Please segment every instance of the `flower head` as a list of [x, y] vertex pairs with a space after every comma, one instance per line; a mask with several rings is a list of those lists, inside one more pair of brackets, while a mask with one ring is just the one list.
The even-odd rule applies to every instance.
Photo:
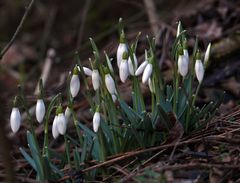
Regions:
[[73, 98], [76, 97], [80, 89], [80, 81], [78, 75], [78, 70], [76, 66], [74, 69], [73, 75], [70, 82], [70, 91]]
[[19, 109], [17, 107], [13, 107], [10, 118], [10, 125], [13, 132], [15, 133], [19, 130], [21, 121], [21, 115]]
[[133, 62], [130, 56], [128, 59], [128, 64], [129, 72], [132, 76], [135, 75], [136, 69], [137, 71], [138, 64], [137, 59], [135, 54], [133, 54]]
[[57, 126], [58, 132], [62, 135], [64, 135], [66, 133], [67, 125], [66, 119], [64, 114], [63, 113], [62, 108], [60, 105], [57, 109], [56, 114], [57, 112], [57, 120], [56, 124], [57, 122]]
[[67, 106], [66, 110], [65, 108], [65, 113], [64, 113], [66, 121], [67, 124], [70, 119], [71, 115], [71, 111], [70, 107]]
[[55, 140], [59, 135], [59, 133], [57, 125], [58, 116], [56, 115], [54, 118], [52, 128], [52, 134]]
[[197, 59], [195, 65], [195, 71], [197, 79], [199, 82], [200, 84], [202, 82], [204, 75], [204, 67], [201, 60], [199, 59]]
[[120, 64], [119, 71], [120, 80], [121, 80], [124, 84], [129, 74], [129, 70], [127, 58], [127, 54], [126, 52], [123, 54], [123, 58]]
[[100, 85], [100, 75], [98, 70], [96, 69], [94, 69], [92, 75], [92, 81], [93, 87], [95, 91], [99, 89]]
[[183, 55], [179, 55], [178, 60], [178, 71], [181, 75], [181, 76], [185, 77], [187, 75], [188, 71], [188, 62], [187, 58]]
[[105, 82], [107, 89], [110, 94], [112, 94], [116, 93], [116, 90], [115, 83], [111, 75], [109, 73], [105, 75]]
[[153, 67], [152, 69], [152, 63], [148, 63], [144, 70], [142, 78], [142, 83], [146, 83], [151, 76], [152, 75], [152, 71]]
[[125, 52], [129, 53], [128, 52], [127, 46], [126, 44], [124, 32], [122, 30], [120, 37], [120, 43], [117, 50], [117, 64], [119, 68], [120, 66], [120, 64], [122, 60], [123, 54]]
[[208, 62], [210, 57], [211, 47], [211, 43], [209, 43], [204, 57], [204, 65], [206, 66]]
[[98, 131], [100, 125], [101, 117], [100, 119], [99, 107], [97, 107], [97, 109], [95, 113], [94, 112], [93, 121], [93, 129], [95, 133]]
[[36, 116], [36, 118], [39, 123], [41, 123], [42, 122], [45, 115], [45, 105], [43, 99], [38, 99], [37, 101], [36, 108], [36, 112], [35, 110]]

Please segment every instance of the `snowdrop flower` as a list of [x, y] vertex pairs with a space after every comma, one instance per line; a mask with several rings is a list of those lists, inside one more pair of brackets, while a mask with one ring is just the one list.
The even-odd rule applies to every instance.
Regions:
[[187, 58], [183, 55], [179, 55], [178, 60], [178, 72], [180, 73], [182, 77], [185, 77], [187, 75], [188, 71], [188, 62]]
[[105, 76], [105, 82], [107, 89], [110, 94], [115, 94], [116, 93], [116, 89], [114, 81], [112, 77], [108, 72]]
[[84, 74], [88, 76], [92, 76], [92, 70], [86, 67], [83, 67]]
[[70, 91], [73, 98], [76, 97], [80, 89], [80, 81], [78, 75], [78, 71], [77, 67], [75, 67], [73, 73], [73, 75], [70, 82]]
[[202, 82], [204, 75], [204, 67], [201, 60], [199, 59], [197, 59], [195, 65], [195, 71], [197, 79], [199, 82], [200, 84]]
[[10, 125], [13, 132], [15, 133], [19, 130], [21, 121], [21, 115], [19, 109], [17, 107], [13, 107], [10, 118]]
[[93, 129], [96, 134], [98, 130], [100, 125], [101, 117], [100, 119], [99, 107], [97, 107], [95, 114], [94, 112], [93, 121]]
[[153, 83], [151, 78], [149, 78], [148, 81], [149, 91], [150, 89], [151, 93], [155, 93], [154, 83]]
[[92, 81], [93, 87], [95, 91], [99, 89], [100, 85], [100, 75], [98, 70], [97, 69], [93, 69], [92, 76]]
[[129, 74], [129, 67], [127, 59], [127, 54], [126, 52], [123, 54], [123, 58], [120, 64], [119, 73], [120, 79], [124, 84]]
[[146, 83], [151, 76], [152, 74], [152, 68], [153, 70], [152, 66], [153, 67], [151, 62], [148, 62], [148, 63], [143, 72], [142, 81], [142, 83]]
[[54, 118], [52, 128], [52, 134], [55, 140], [59, 135], [59, 133], [57, 125], [58, 116], [56, 115]]
[[122, 32], [120, 36], [120, 43], [117, 50], [117, 64], [119, 68], [120, 66], [120, 64], [122, 60], [123, 54], [125, 52], [129, 53], [128, 52], [127, 45], [126, 45], [124, 32]]
[[60, 105], [57, 110], [57, 120], [56, 124], [57, 122], [57, 126], [58, 132], [62, 135], [64, 135], [66, 133], [67, 125], [66, 119], [64, 114], [63, 113], [62, 108]]
[[146, 61], [142, 62], [142, 63], [138, 68], [135, 73], [136, 76], [138, 76], [143, 73], [144, 70], [148, 63], [147, 59]]
[[204, 64], [206, 67], [208, 60], [209, 62], [211, 48], [211, 43], [209, 43], [204, 57]]
[[70, 107], [67, 106], [66, 110], [65, 108], [65, 113], [64, 113], [66, 121], [67, 124], [70, 119], [71, 115], [71, 111]]
[[38, 99], [37, 101], [36, 108], [36, 112], [35, 110], [36, 116], [36, 118], [39, 123], [41, 123], [43, 121], [45, 114], [45, 105], [43, 99]]
[[183, 54], [189, 64], [189, 54], [187, 49], [183, 49]]
[[134, 61], [133, 59], [133, 62], [130, 56], [129, 56], [128, 60], [128, 64], [129, 72], [132, 76], [135, 75], [135, 72], [138, 66], [138, 64], [137, 59], [135, 54], [133, 54]]

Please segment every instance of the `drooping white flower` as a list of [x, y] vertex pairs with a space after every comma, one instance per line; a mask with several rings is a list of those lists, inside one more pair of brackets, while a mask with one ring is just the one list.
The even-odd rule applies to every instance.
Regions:
[[59, 113], [57, 119], [57, 127], [60, 134], [63, 135], [66, 133], [67, 125], [66, 119], [64, 114], [63, 113]]
[[36, 116], [36, 118], [39, 123], [41, 123], [42, 122], [45, 115], [45, 105], [43, 99], [38, 99], [37, 101], [36, 108], [36, 112], [35, 110]]
[[88, 76], [92, 76], [92, 70], [86, 67], [83, 67], [84, 74]]
[[137, 59], [135, 54], [133, 54], [133, 56], [134, 60], [132, 61], [130, 56], [128, 59], [128, 64], [129, 72], [132, 76], [135, 75], [136, 69], [137, 71], [138, 64]]
[[152, 64], [150, 63], [148, 63], [144, 70], [142, 78], [142, 83], [146, 83], [151, 76], [152, 74]]
[[195, 65], [195, 71], [197, 79], [199, 82], [200, 84], [202, 82], [204, 75], [204, 67], [202, 61], [199, 59], [197, 59]]
[[128, 61], [124, 59], [123, 59], [120, 64], [119, 71], [120, 80], [121, 80], [124, 84], [127, 79], [129, 75]]
[[148, 61], [146, 61], [142, 62], [142, 63], [138, 68], [135, 73], [136, 76], [138, 76], [143, 73], [144, 70], [148, 63]]
[[113, 79], [111, 75], [110, 74], [106, 74], [105, 77], [105, 82], [107, 89], [110, 94], [114, 94], [116, 90], [115, 84]]
[[65, 108], [65, 113], [64, 113], [66, 121], [67, 124], [70, 119], [71, 115], [71, 111], [70, 107], [67, 106], [66, 110]]
[[211, 43], [209, 43], [207, 48], [206, 51], [204, 58], [204, 65], [206, 65], [209, 60], [210, 56], [211, 47]]
[[56, 115], [54, 118], [52, 128], [52, 134], [55, 140], [59, 135], [59, 133], [57, 125], [58, 116]]
[[13, 107], [10, 118], [10, 125], [13, 132], [15, 133], [19, 130], [21, 122], [21, 115], [19, 109], [17, 107]]
[[93, 129], [95, 133], [98, 131], [100, 124], [100, 119], [101, 121], [100, 117], [100, 113], [96, 111], [94, 114], [93, 119]]
[[70, 82], [70, 91], [73, 98], [76, 97], [80, 89], [80, 81], [78, 75], [78, 70], [77, 72], [74, 68], [74, 72]]
[[100, 85], [100, 75], [98, 70], [96, 69], [94, 69], [92, 75], [92, 81], [93, 87], [95, 91], [99, 89]]
[[179, 55], [178, 60], [178, 71], [181, 75], [181, 76], [185, 77], [187, 75], [188, 71], [188, 62], [187, 58], [183, 55]]
[[128, 52], [128, 51], [127, 47], [125, 43], [120, 43], [117, 50], [117, 64], [119, 68], [120, 66], [120, 64], [122, 60], [123, 54], [125, 52], [129, 53]]
[[151, 78], [149, 78], [148, 81], [149, 91], [150, 89], [151, 93], [155, 93], [155, 90], [154, 85]]

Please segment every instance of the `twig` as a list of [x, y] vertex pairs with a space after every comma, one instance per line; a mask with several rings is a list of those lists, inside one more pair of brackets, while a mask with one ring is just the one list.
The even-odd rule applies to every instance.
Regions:
[[158, 24], [158, 18], [155, 7], [153, 0], [144, 0], [144, 2], [148, 16], [150, 23], [151, 28], [156, 39], [156, 42], [160, 41], [159, 40], [159, 28], [157, 22]]
[[0, 61], [2, 58], [11, 46], [15, 40], [17, 36], [22, 28], [28, 14], [31, 9], [33, 4], [35, 0], [31, 0], [31, 1], [27, 8], [26, 9], [24, 14], [14, 34], [10, 41], [8, 43], [2, 50], [0, 54]]
[[91, 4], [91, 0], [86, 0], [83, 10], [83, 13], [81, 15], [81, 24], [79, 28], [78, 38], [77, 39], [76, 50], [79, 50], [81, 42], [82, 42], [83, 35], [85, 23], [86, 22], [87, 14], [89, 10]]

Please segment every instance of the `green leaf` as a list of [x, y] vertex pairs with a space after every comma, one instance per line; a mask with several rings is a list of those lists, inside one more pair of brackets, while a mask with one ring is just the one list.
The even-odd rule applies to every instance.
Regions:
[[36, 172], [37, 170], [36, 165], [33, 159], [23, 148], [19, 148], [21, 153], [24, 157], [25, 159], [31, 166]]

